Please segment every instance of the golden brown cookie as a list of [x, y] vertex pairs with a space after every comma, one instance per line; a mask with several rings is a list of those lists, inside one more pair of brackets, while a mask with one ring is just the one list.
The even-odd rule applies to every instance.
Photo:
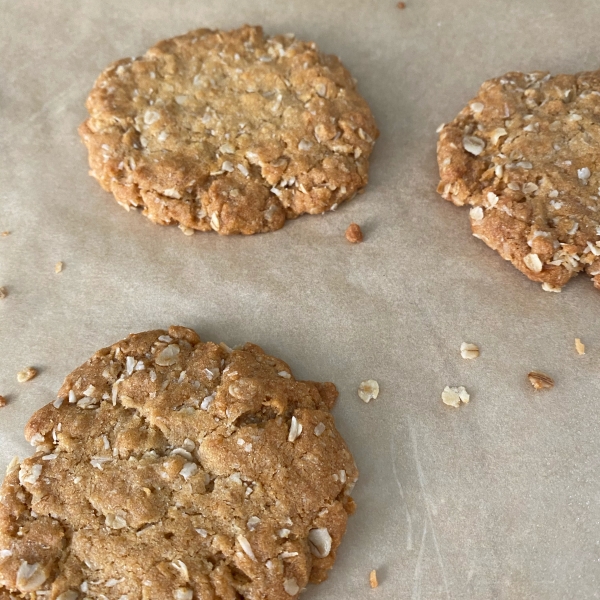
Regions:
[[600, 289], [600, 71], [552, 76], [547, 73], [510, 73], [484, 83], [476, 96], [453, 121], [441, 129], [438, 145], [438, 158], [441, 180], [438, 190], [444, 198], [459, 206], [471, 204], [470, 217], [474, 235], [482, 240], [531, 279], [542, 283], [546, 291], [558, 291], [572, 277], [582, 270], [592, 277], [595, 286]]
[[305, 213], [315, 214], [334, 209], [367, 184], [369, 159], [378, 131], [368, 105], [358, 93], [354, 80], [336, 56], [321, 54], [314, 43], [296, 40], [292, 35], [266, 37], [260, 27], [245, 26], [229, 32], [202, 29], [158, 43], [139, 58], [120, 60], [108, 67], [99, 77], [86, 103], [91, 117], [79, 129], [88, 150], [92, 176], [125, 208], [138, 207], [156, 224], [178, 224], [185, 233], [214, 230], [222, 234], [250, 234], [280, 229], [287, 220]]
[[35, 413], [26, 427], [26, 437], [36, 448], [35, 456], [10, 466], [0, 492], [0, 598], [100, 599], [213, 600], [259, 599], [286, 600], [296, 597], [309, 581], [318, 583], [327, 577], [354, 505], [349, 495], [358, 475], [352, 456], [336, 429], [330, 411], [338, 394], [334, 384], [294, 380], [288, 365], [249, 343], [234, 351], [222, 344], [202, 343], [194, 331], [181, 327], [135, 334], [95, 354], [66, 378], [56, 401]]

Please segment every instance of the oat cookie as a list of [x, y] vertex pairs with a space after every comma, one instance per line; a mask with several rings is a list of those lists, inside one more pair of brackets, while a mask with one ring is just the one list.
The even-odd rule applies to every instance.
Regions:
[[552, 76], [547, 73], [510, 73], [484, 83], [476, 96], [453, 121], [441, 129], [438, 145], [438, 158], [441, 180], [438, 190], [444, 198], [459, 206], [471, 204], [470, 217], [474, 235], [482, 240], [531, 279], [542, 283], [546, 291], [557, 291], [578, 272], [585, 271], [593, 280], [595, 287], [600, 287], [600, 71]]
[[249, 343], [233, 351], [225, 346], [201, 342], [193, 330], [174, 326], [167, 331], [152, 331], [133, 335], [100, 351], [67, 377], [55, 401], [35, 413], [26, 427], [26, 437], [36, 448], [35, 456], [10, 466], [0, 492], [0, 599], [8, 598], [206, 600], [266, 599], [287, 600], [296, 597], [309, 581], [318, 583], [327, 577], [354, 505], [349, 495], [358, 475], [351, 455], [336, 429], [330, 411], [338, 394], [334, 384], [295, 380], [287, 364]]
[[117, 60], [100, 75], [86, 103], [91, 117], [78, 129], [88, 149], [92, 176], [125, 208], [138, 207], [156, 224], [177, 224], [186, 232], [215, 230], [221, 234], [250, 234], [280, 229], [288, 219], [307, 213], [322, 213], [353, 197], [367, 183], [368, 161], [378, 131], [367, 103], [357, 92], [355, 82], [336, 56], [321, 54], [314, 43], [296, 40], [292, 35], [266, 37], [260, 27], [245, 26], [229, 32], [202, 29], [156, 44], [142, 58]]

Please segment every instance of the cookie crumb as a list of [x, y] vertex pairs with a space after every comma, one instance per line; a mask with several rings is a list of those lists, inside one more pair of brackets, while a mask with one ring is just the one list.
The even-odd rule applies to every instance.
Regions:
[[465, 359], [471, 360], [479, 357], [480, 353], [478, 346], [474, 344], [470, 343], [463, 342], [460, 347], [460, 350], [462, 358]]
[[370, 585], [372, 589], [374, 589], [378, 587], [378, 582], [377, 577], [376, 570], [372, 570], [370, 573], [369, 578]]
[[359, 225], [355, 223], [351, 223], [348, 227], [345, 234], [346, 239], [351, 243], [361, 243], [363, 240], [363, 234], [361, 229]]
[[470, 396], [466, 390], [464, 386], [452, 387], [446, 386], [442, 393], [442, 400], [444, 404], [457, 408], [460, 406], [461, 402], [466, 404], [470, 401]]
[[6, 406], [7, 402], [6, 398], [4, 396], [0, 395], [0, 408]]
[[359, 397], [366, 403], [370, 402], [370, 400], [377, 398], [379, 393], [379, 385], [377, 381], [373, 380], [365, 380], [359, 385], [358, 392]]
[[530, 372], [528, 375], [528, 379], [535, 390], [551, 389], [554, 385], [553, 379], [547, 375], [543, 373], [537, 372]]
[[[402, 10], [406, 8], [406, 3], [404, 2], [398, 2], [397, 4], [397, 8]], [[376, 587], [375, 585], [374, 587]]]
[[2, 237], [5, 237], [11, 234], [11, 232], [9, 231], [3, 231], [1, 234]]
[[26, 382], [34, 378], [37, 374], [37, 370], [32, 367], [27, 367], [17, 373], [17, 381], [20, 383]]
[[8, 292], [6, 288], [4, 287], [0, 287], [0, 299], [3, 299], [7, 297], [8, 296]]
[[59, 261], [55, 265], [55, 273], [59, 273], [62, 272], [64, 265], [64, 263]]
[[575, 346], [576, 350], [579, 355], [584, 355], [585, 353], [585, 346], [581, 341], [581, 339], [577, 338], [575, 340]]

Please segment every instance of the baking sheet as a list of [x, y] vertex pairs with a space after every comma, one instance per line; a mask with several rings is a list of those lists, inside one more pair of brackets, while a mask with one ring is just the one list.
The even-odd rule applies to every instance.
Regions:
[[[0, 239], [0, 282], [10, 293], [0, 304], [0, 391], [10, 402], [0, 410], [0, 470], [15, 456], [32, 452], [21, 432], [31, 412], [54, 398], [63, 377], [97, 350], [133, 332], [180, 323], [195, 328], [202, 338], [234, 344], [251, 341], [289, 362], [296, 377], [336, 382], [341, 394], [334, 414], [362, 472], [354, 494], [358, 505], [328, 582], [308, 588], [304, 599], [583, 599], [600, 597], [599, 375], [600, 371], [600, 295], [583, 276], [559, 294], [545, 293], [471, 235], [466, 213], [436, 196], [435, 127], [452, 118], [475, 93], [482, 81], [510, 70], [549, 70], [555, 73], [598, 68], [597, 46], [600, 12], [598, 0], [409, 0], [404, 11], [393, 0], [301, 1], [225, 0], [47, 2], [0, 0], [0, 230], [12, 233]], [[86, 115], [83, 103], [100, 69], [119, 57], [140, 54], [156, 41], [199, 27], [234, 28], [245, 23], [262, 24], [269, 33], [292, 32], [341, 57], [371, 105], [382, 133], [372, 157], [371, 182], [365, 194], [325, 216], [299, 218], [274, 234], [220, 239], [216, 234], [182, 235], [177, 228], [157, 227], [139, 215], [124, 212], [87, 174], [87, 156], [75, 130]], [[464, 385], [471, 393], [471, 403], [458, 410], [444, 406], [439, 398], [444, 385]], [[556, 378], [555, 389], [536, 395], [525, 378], [535, 368]], [[357, 398], [358, 382], [369, 377], [380, 381], [381, 396], [367, 406]], [[364, 227], [365, 243], [351, 247], [342, 234], [352, 220]], [[479, 344], [482, 354], [475, 362], [461, 359], [458, 348], [463, 340]], [[39, 376], [26, 384], [16, 383], [16, 372], [30, 364], [41, 370]], [[585, 357], [575, 354], [574, 337], [581, 337], [588, 348]], [[368, 574], [378, 570], [379, 589], [369, 589]], [[54, 274], [55, 262], [64, 261], [64, 272]]]

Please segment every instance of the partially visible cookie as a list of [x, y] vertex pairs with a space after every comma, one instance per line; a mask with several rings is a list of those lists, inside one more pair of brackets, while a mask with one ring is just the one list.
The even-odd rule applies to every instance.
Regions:
[[37, 448], [34, 456], [10, 467], [0, 492], [0, 598], [47, 598], [67, 600], [82, 598], [180, 600], [205, 599], [290, 600], [309, 583], [326, 579], [354, 506], [350, 493], [358, 474], [352, 457], [336, 428], [330, 412], [338, 393], [333, 384], [294, 380], [288, 365], [249, 343], [233, 351], [222, 344], [202, 343], [193, 330], [173, 326], [167, 331], [152, 331], [133, 335], [100, 351], [67, 377], [55, 401], [35, 413], [26, 427], [26, 438]]
[[367, 103], [357, 92], [355, 81], [336, 56], [321, 54], [314, 43], [296, 40], [293, 35], [265, 36], [261, 28], [246, 26], [229, 32], [202, 29], [158, 43], [139, 58], [120, 60], [108, 67], [99, 77], [86, 103], [91, 117], [78, 129], [88, 149], [92, 176], [125, 208], [138, 207], [156, 224], [177, 224], [186, 232], [215, 230], [221, 234], [250, 234], [280, 229], [287, 220], [305, 213], [315, 214], [334, 209], [367, 184], [368, 162], [378, 131]]
[[476, 96], [453, 121], [441, 129], [438, 145], [438, 158], [441, 180], [438, 190], [444, 198], [459, 206], [471, 204], [470, 217], [474, 235], [482, 240], [531, 279], [542, 283], [546, 291], [558, 291], [573, 276], [583, 270], [591, 277], [596, 287], [600, 289], [600, 71], [552, 76], [547, 73], [510, 73], [484, 83]]

